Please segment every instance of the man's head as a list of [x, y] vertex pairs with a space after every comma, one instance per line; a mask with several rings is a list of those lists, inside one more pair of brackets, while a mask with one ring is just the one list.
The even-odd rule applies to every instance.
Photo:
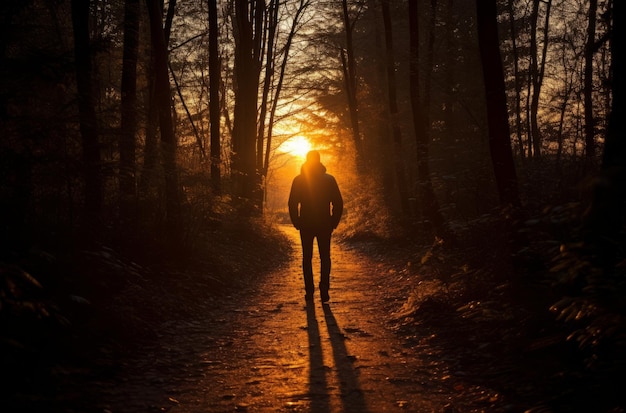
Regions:
[[306, 162], [310, 164], [316, 163], [320, 163], [320, 156], [319, 152], [315, 150], [312, 150], [308, 152], [306, 156]]

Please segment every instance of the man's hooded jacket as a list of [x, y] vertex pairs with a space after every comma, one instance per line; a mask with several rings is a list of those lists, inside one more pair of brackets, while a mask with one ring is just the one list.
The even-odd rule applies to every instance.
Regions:
[[288, 203], [290, 217], [293, 224], [299, 230], [318, 232], [331, 231], [336, 228], [341, 218], [343, 210], [343, 200], [335, 178], [331, 175], [326, 173], [326, 168], [321, 162], [308, 161], [303, 164], [300, 175], [296, 176], [293, 181]]

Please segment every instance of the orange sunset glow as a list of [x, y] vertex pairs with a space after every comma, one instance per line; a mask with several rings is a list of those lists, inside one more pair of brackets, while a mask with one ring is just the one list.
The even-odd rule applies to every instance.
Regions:
[[287, 153], [297, 158], [304, 159], [306, 155], [312, 148], [310, 141], [305, 137], [301, 135], [297, 135], [289, 139], [282, 143], [278, 149], [283, 153]]
[[436, 413], [626, 413], [626, 344], [626, 147], [623, 58], [626, 1], [570, 0], [377, 0], [65, 0], [0, 0], [0, 408], [0, 412], [65, 412]]

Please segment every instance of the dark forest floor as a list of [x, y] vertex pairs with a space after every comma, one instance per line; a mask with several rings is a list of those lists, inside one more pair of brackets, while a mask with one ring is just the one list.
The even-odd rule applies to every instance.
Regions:
[[86, 304], [76, 298], [62, 310], [72, 309], [71, 323], [48, 322], [49, 335], [32, 332], [13, 342], [3, 341], [2, 412], [148, 412], [245, 411], [376, 412], [390, 411], [435, 412], [623, 412], [615, 388], [620, 382], [585, 371], [575, 346], [566, 343], [548, 311], [549, 303], [542, 286], [520, 283], [527, 288], [511, 287], [518, 271], [501, 252], [486, 253], [484, 248], [448, 248], [442, 245], [408, 246], [406, 240], [383, 243], [375, 240], [335, 243], [332, 299], [329, 305], [305, 306], [299, 274], [299, 247], [292, 230], [246, 238], [244, 228], [234, 228], [210, 253], [221, 260], [193, 261], [183, 267], [162, 262], [150, 266], [128, 262], [105, 249], [87, 255], [83, 264], [92, 270], [91, 276], [105, 276], [115, 270], [126, 281], [111, 299]]

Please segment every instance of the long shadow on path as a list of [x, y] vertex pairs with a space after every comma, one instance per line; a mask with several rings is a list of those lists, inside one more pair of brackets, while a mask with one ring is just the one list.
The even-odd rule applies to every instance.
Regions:
[[320, 334], [314, 303], [310, 301], [306, 304], [309, 346], [310, 365], [309, 366], [309, 396], [311, 399], [311, 413], [330, 413], [329, 396], [327, 387], [326, 370], [324, 365]]
[[329, 305], [324, 303], [323, 309], [333, 353], [334, 363], [337, 373], [339, 381], [341, 398], [344, 412], [351, 412], [368, 413], [367, 405], [364, 396], [363, 391], [360, 387], [358, 374], [353, 365], [354, 359], [348, 353], [345, 343], [346, 338], [341, 331]]

